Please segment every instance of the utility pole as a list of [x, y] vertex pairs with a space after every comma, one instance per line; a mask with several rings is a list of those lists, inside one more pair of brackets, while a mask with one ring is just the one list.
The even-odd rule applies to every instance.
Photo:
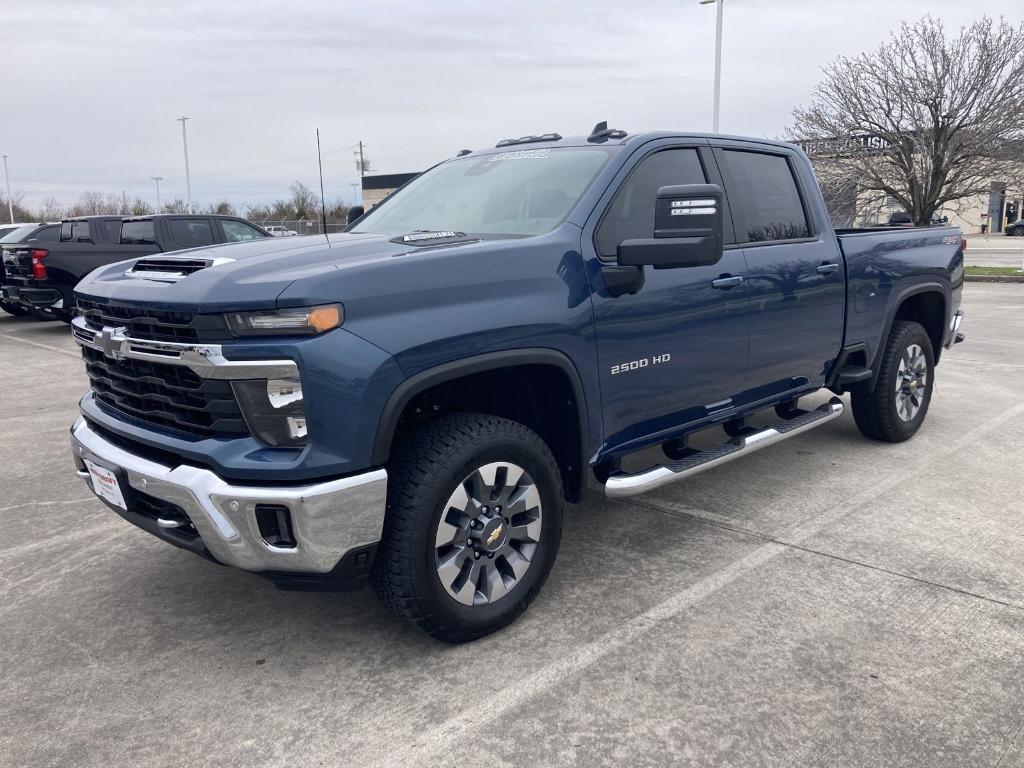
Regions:
[[3, 160], [7, 202], [10, 222], [12, 224], [14, 223], [13, 206], [8, 170], [7, 159], [9, 157], [6, 154], [2, 155]]
[[370, 160], [365, 157], [364, 151], [365, 147], [363, 142], [360, 140], [357, 146], [353, 147], [353, 151], [356, 158], [355, 162], [361, 178], [369, 171]]
[[184, 155], [186, 181], [187, 203], [189, 213], [193, 213], [192, 199], [190, 181], [190, 174], [187, 144], [186, 121], [191, 118], [184, 116], [176, 119], [182, 124], [182, 131]]
[[721, 68], [724, 0], [700, 0], [700, 4], [705, 5], [714, 3], [717, 7], [716, 30], [716, 45], [714, 79], [713, 129], [714, 134], [719, 132], [720, 98], [721, 92]]
[[156, 213], [161, 213], [161, 208], [160, 191], [159, 184], [163, 177], [155, 176], [150, 178], [155, 181], [156, 187]]

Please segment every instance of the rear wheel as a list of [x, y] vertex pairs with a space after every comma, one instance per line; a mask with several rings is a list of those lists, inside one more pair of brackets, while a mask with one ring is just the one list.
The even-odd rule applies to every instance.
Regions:
[[383, 534], [371, 579], [375, 592], [394, 613], [437, 639], [454, 643], [471, 641], [507, 625], [522, 613], [539, 592], [554, 562], [561, 535], [562, 491], [558, 467], [546, 444], [535, 433], [515, 422], [487, 415], [458, 414], [428, 422], [401, 445], [389, 470], [388, 504]]
[[870, 390], [855, 389], [852, 393], [852, 405], [855, 422], [864, 436], [881, 441], [896, 442], [907, 440], [917, 432], [926, 417], [934, 384], [934, 361], [931, 339], [919, 323], [907, 321], [896, 321], [893, 326], [883, 351], [879, 373], [874, 389]]

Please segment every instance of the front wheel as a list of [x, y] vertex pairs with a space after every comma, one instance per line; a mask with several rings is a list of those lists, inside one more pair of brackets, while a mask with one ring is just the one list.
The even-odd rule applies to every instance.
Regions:
[[924, 328], [918, 322], [896, 321], [893, 326], [883, 351], [879, 373], [874, 389], [870, 390], [853, 389], [851, 399], [855, 422], [862, 433], [869, 438], [890, 442], [901, 442], [913, 436], [921, 426], [927, 413], [934, 384], [934, 359], [931, 340]]
[[394, 613], [436, 639], [456, 643], [474, 640], [507, 625], [523, 612], [538, 594], [554, 562], [561, 536], [562, 490], [558, 466], [543, 439], [519, 423], [489, 415], [458, 414], [429, 421], [401, 444], [389, 469], [388, 499], [383, 535], [370, 580], [377, 594]]

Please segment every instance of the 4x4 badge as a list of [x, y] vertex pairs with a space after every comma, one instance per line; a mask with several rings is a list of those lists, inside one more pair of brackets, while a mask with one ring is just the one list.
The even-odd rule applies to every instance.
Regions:
[[120, 326], [118, 327], [105, 327], [99, 332], [94, 337], [93, 343], [105, 356], [116, 361], [123, 359], [123, 343], [126, 339], [127, 327]]

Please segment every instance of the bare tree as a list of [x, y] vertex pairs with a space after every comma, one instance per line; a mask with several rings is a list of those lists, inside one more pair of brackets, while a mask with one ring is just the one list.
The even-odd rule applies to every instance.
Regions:
[[50, 196], [43, 199], [39, 212], [39, 219], [45, 221], [59, 221], [67, 214], [67, 208], [54, 197]]
[[[11, 208], [16, 222], [30, 222], [35, 220], [35, 216], [31, 210], [23, 204], [26, 196], [25, 192], [15, 191], [11, 195]], [[0, 195], [0, 223], [7, 223], [8, 210], [7, 197]]]
[[162, 213], [171, 213], [184, 214], [189, 212], [187, 203], [181, 198], [175, 198], [162, 205]]
[[824, 78], [815, 91], [809, 107], [795, 109], [790, 138], [803, 145], [823, 177], [832, 185], [856, 184], [865, 202], [876, 204], [888, 197], [898, 202], [920, 226], [926, 224], [943, 204], [988, 192], [990, 181], [1012, 174], [1024, 146], [1024, 24], [1014, 27], [1001, 19], [997, 24], [986, 16], [949, 37], [940, 21], [928, 16], [914, 24], [905, 24], [875, 51], [852, 58], [841, 57], [824, 68]]
[[297, 218], [312, 218], [317, 216], [317, 212], [319, 208], [318, 199], [311, 189], [301, 182], [297, 180], [290, 185], [289, 189], [291, 193], [291, 197], [288, 201], [294, 211]]
[[221, 215], [228, 215], [235, 216], [236, 212], [233, 206], [227, 201], [221, 201], [215, 204], [212, 204], [207, 207], [207, 213]]

